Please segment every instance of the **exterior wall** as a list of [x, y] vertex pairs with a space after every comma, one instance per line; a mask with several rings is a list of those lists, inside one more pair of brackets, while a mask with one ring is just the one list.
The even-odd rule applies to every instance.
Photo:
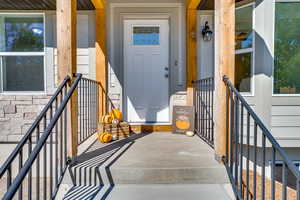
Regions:
[[[254, 58], [253, 81], [254, 81], [252, 94], [246, 94], [244, 95], [248, 102], [270, 130], [279, 143], [284, 147], [300, 147], [300, 135], [298, 134], [300, 131], [300, 96], [282, 96], [284, 95], [277, 96], [273, 94], [273, 75], [274, 41], [274, 0], [255, 0], [254, 19], [254, 30], [255, 36], [254, 51]], [[198, 59], [206, 58], [212, 47], [208, 45], [201, 45], [201, 38], [198, 41]], [[198, 60], [198, 71], [205, 69], [204, 78], [210, 69], [206, 69], [210, 64], [205, 61]], [[199, 10], [198, 15], [200, 21], [204, 19], [209, 11]], [[201, 30], [204, 23], [198, 25], [198, 38], [201, 37]], [[242, 1], [246, 4], [254, 2], [250, 0], [248, 1]], [[243, 5], [243, 3], [237, 3], [236, 7]], [[203, 78], [200, 72], [199, 77]]]
[[[51, 11], [41, 11], [38, 13], [45, 13], [45, 54], [46, 88], [45, 92], [32, 94], [20, 94], [16, 93], [11, 95], [0, 93], [0, 143], [7, 142], [11, 143], [18, 142], [26, 132], [42, 109], [47, 103], [55, 90], [57, 84], [57, 68], [56, 31], [56, 19], [55, 12]], [[93, 11], [79, 11], [78, 14], [77, 42], [78, 48], [77, 65], [79, 73], [83, 73], [84, 76], [95, 80], [95, 29], [94, 24], [95, 20]]]
[[[170, 111], [173, 105], [186, 105], [186, 88], [185, 84], [186, 80], [185, 53], [185, 32], [183, 31], [185, 26], [185, 8], [183, 0], [163, 0], [161, 1], [157, 0], [153, 1], [145, 0], [111, 0], [107, 2], [107, 23], [108, 35], [112, 37], [108, 40], [109, 68], [109, 72], [108, 85], [109, 95], [116, 107], [117, 107], [124, 111], [122, 104], [123, 100], [123, 57], [123, 18], [129, 15], [135, 15], [148, 14], [155, 19], [159, 18], [159, 14], [168, 15], [170, 22], [170, 67], [169, 65], [170, 73], [169, 91], [170, 97]], [[181, 7], [177, 7], [180, 2]], [[169, 116], [173, 116], [171, 112]], [[179, 64], [176, 65], [176, 60]]]

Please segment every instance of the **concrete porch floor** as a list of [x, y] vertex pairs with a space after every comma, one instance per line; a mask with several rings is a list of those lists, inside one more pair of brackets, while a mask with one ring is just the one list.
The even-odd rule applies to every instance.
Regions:
[[[141, 199], [145, 200], [162, 199], [184, 199], [188, 200], [205, 199], [223, 200], [232, 199], [231, 186], [224, 166], [215, 161], [213, 149], [200, 139], [198, 136], [190, 137], [168, 133], [153, 133], [149, 134], [139, 134], [126, 139], [109, 144], [103, 144], [97, 141], [85, 152], [79, 156], [76, 164], [70, 168], [70, 177], [65, 180], [63, 185], [68, 192], [64, 199], [109, 199], [113, 200], [118, 199]], [[72, 182], [76, 182], [76, 186], [72, 187]]]

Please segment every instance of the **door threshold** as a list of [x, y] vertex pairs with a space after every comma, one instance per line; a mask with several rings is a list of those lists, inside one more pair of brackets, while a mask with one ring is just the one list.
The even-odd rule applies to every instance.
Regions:
[[139, 125], [135, 124], [130, 124], [130, 128], [132, 132], [138, 133], [145, 132], [172, 132], [172, 125], [170, 124], [156, 125], [158, 124], [153, 125], [155, 124], [143, 124]]

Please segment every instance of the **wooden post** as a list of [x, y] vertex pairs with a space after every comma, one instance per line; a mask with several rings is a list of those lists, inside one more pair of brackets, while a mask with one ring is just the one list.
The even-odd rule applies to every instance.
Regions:
[[[105, 1], [103, 0], [92, 0], [92, 2], [95, 8], [96, 8], [95, 12], [96, 34], [96, 41], [95, 45], [96, 51], [96, 80], [102, 85], [99, 89], [99, 115], [102, 116], [106, 114], [107, 112], [107, 98], [108, 100], [107, 94], [108, 90], [107, 89], [107, 82], [108, 72], [107, 57], [106, 50], [107, 52], [106, 43], [107, 38], [106, 35], [106, 14]], [[101, 119], [101, 117], [98, 118]]]
[[[77, 57], [76, 36], [77, 10], [77, 0], [57, 0], [57, 47], [58, 55], [57, 59], [58, 67], [58, 78], [60, 83], [67, 75], [73, 78], [73, 74], [77, 72], [77, 66], [76, 61]], [[78, 105], [77, 98], [78, 94], [76, 89], [67, 107], [68, 113], [67, 111], [68, 140], [68, 155], [72, 157], [77, 155], [78, 116]]]
[[101, 87], [99, 93], [99, 115], [102, 116], [106, 114], [107, 112], [107, 76], [108, 78], [107, 71], [107, 67], [106, 46], [106, 15], [104, 7], [103, 9], [96, 9], [96, 79], [99, 83], [100, 81]]
[[187, 60], [187, 105], [192, 106], [193, 104], [194, 87], [192, 83], [192, 81], [196, 80], [197, 78], [197, 25], [197, 8], [201, 0], [187, 0], [186, 22], [187, 28], [187, 34], [186, 32], [187, 38], [187, 54], [186, 52]]
[[226, 88], [223, 82], [223, 76], [226, 74], [233, 83], [234, 79], [234, 75], [235, 53], [235, 0], [215, 0], [215, 62], [216, 60], [215, 67], [215, 116], [215, 149], [216, 157], [220, 162], [222, 158], [226, 153]]

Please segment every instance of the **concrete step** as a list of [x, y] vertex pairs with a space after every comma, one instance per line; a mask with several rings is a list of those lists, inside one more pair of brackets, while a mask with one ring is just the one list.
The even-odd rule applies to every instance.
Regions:
[[105, 200], [148, 200], [165, 200], [169, 199], [176, 200], [206, 200], [210, 199], [217, 200], [229, 200], [234, 199], [232, 194], [231, 189], [229, 184], [179, 184], [175, 185], [171, 184], [145, 184], [141, 185], [129, 184], [122, 184], [120, 185], [104, 185], [96, 187], [94, 186], [83, 186], [73, 187], [65, 197], [64, 200]]

